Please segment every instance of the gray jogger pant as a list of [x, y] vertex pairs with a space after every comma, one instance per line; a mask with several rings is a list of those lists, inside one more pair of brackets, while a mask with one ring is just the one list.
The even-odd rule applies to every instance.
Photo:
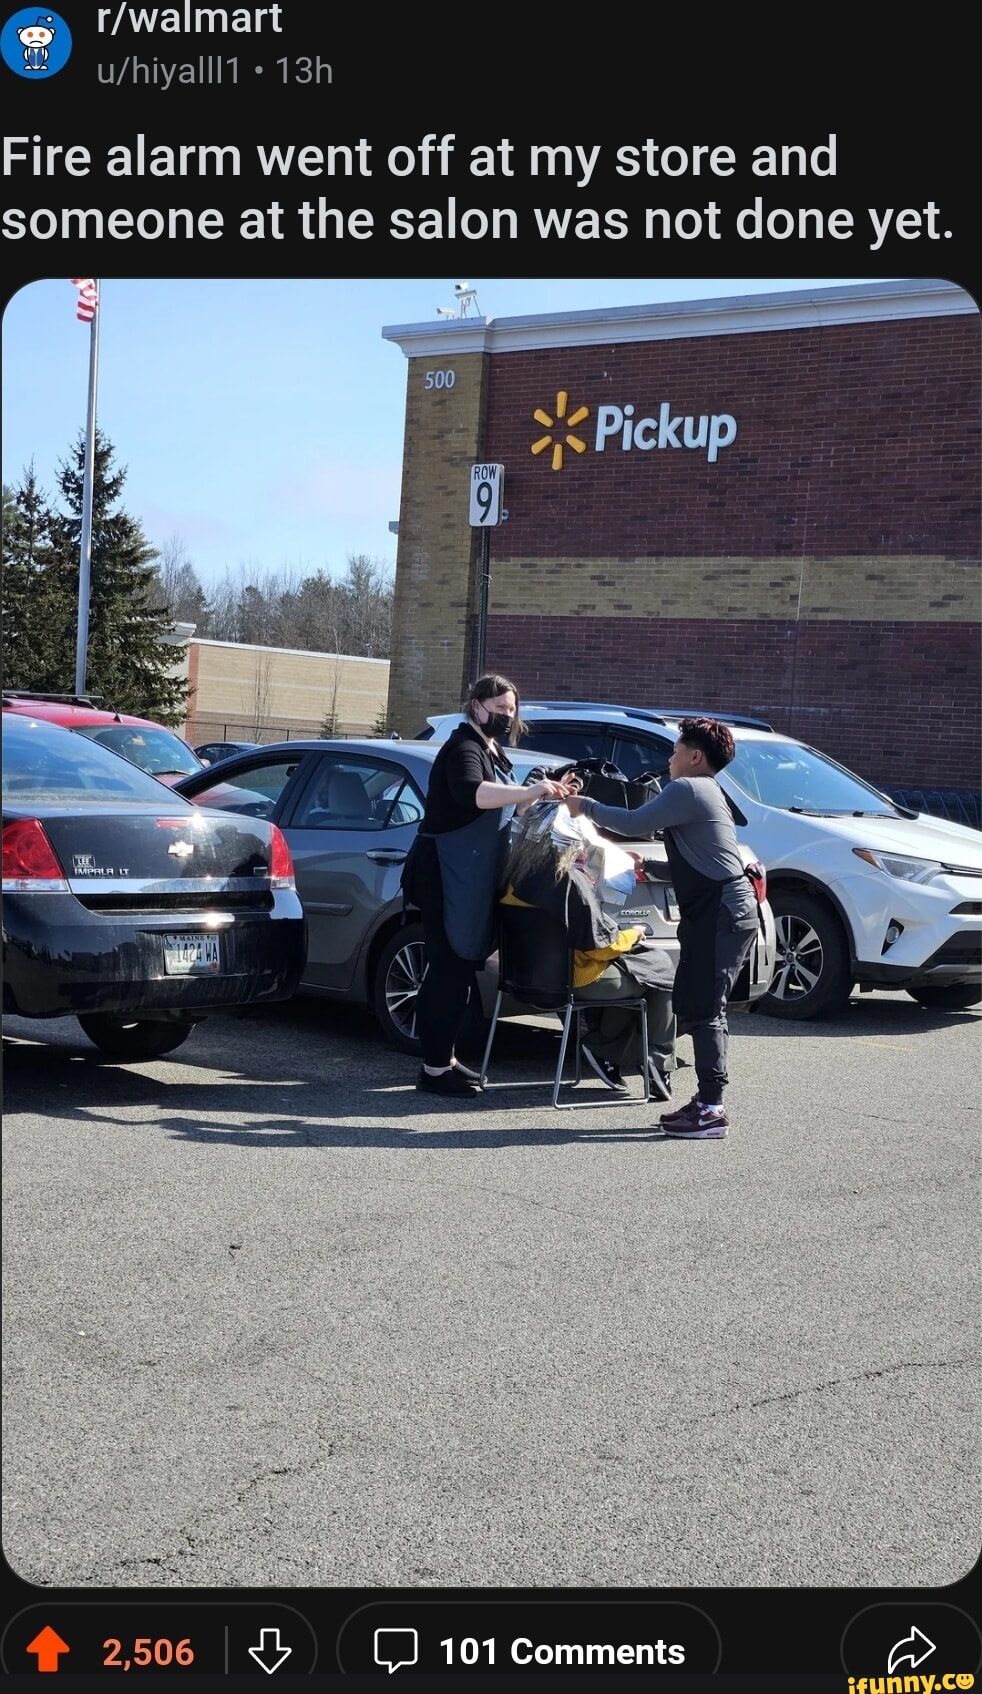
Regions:
[[689, 1034], [692, 1040], [699, 1098], [703, 1103], [719, 1105], [728, 1082], [727, 1062], [728, 1042], [727, 1001], [757, 934], [757, 920], [748, 925], [735, 926], [733, 917], [725, 907], [721, 907], [716, 931], [712, 1014], [707, 1020], [679, 1026], [679, 1032]]

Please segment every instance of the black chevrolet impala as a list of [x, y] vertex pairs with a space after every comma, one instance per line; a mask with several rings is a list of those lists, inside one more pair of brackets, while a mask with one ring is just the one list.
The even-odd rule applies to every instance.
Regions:
[[89, 1039], [107, 1055], [137, 1059], [168, 1053], [184, 1041], [197, 1020], [291, 997], [301, 979], [306, 957], [306, 928], [289, 849], [279, 829], [268, 821], [197, 808], [120, 755], [42, 721], [3, 713], [3, 1012], [34, 1019], [75, 1015]]

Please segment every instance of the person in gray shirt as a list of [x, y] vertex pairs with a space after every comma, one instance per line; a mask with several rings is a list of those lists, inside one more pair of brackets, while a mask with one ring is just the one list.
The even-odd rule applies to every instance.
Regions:
[[755, 893], [742, 863], [729, 804], [714, 777], [734, 757], [735, 745], [729, 729], [715, 719], [683, 719], [669, 765], [670, 782], [660, 794], [635, 810], [605, 805], [581, 796], [566, 799], [570, 812], [590, 816], [598, 828], [638, 839], [662, 832], [680, 911], [678, 934], [680, 954], [672, 995], [679, 1033], [692, 1035], [698, 1092], [689, 1104], [660, 1118], [666, 1136], [688, 1139], [724, 1139], [730, 1122], [723, 1108], [723, 1091], [727, 1084], [728, 1027], [726, 1011], [728, 997], [753, 943], [759, 920]]

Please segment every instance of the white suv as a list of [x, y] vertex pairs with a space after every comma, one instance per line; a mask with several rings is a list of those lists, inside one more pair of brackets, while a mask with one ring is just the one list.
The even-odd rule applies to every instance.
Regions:
[[[683, 716], [718, 716], [730, 725], [738, 752], [718, 778], [733, 807], [739, 838], [751, 844], [766, 866], [768, 898], [777, 922], [778, 966], [759, 1008], [779, 1017], [807, 1019], [838, 1010], [853, 990], [903, 989], [925, 1007], [962, 1008], [982, 1001], [982, 833], [969, 827], [905, 809], [820, 752], [753, 719], [708, 712], [651, 710], [589, 703], [523, 702], [522, 715], [528, 727], [520, 745], [572, 759], [599, 758], [614, 764], [629, 778], [651, 770], [667, 781], [668, 760]], [[458, 713], [428, 720], [433, 735], [443, 740], [461, 717]]]

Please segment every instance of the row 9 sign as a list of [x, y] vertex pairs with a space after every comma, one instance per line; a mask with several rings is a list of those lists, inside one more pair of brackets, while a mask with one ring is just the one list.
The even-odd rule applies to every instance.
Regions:
[[469, 520], [471, 527], [494, 527], [502, 521], [502, 508], [504, 465], [495, 463], [480, 463], [472, 466], [470, 478], [470, 499]]

